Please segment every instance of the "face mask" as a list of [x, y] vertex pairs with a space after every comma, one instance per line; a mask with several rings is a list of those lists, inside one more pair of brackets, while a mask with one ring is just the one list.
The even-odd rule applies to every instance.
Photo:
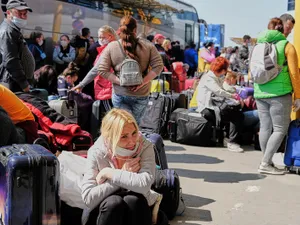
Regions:
[[43, 45], [44, 41], [42, 40], [38, 42], [38, 45], [41, 46]]
[[101, 39], [98, 39], [99, 44], [102, 46], [109, 44], [109, 41], [107, 39], [103, 39], [101, 42]]
[[68, 42], [66, 41], [62, 41], [60, 42], [62, 47], [67, 47], [68, 46]]
[[27, 24], [27, 20], [25, 20], [18, 18], [14, 16], [13, 15], [12, 22], [19, 28], [24, 28]]
[[137, 143], [134, 149], [135, 150], [130, 150], [117, 146], [115, 150], [115, 155], [117, 155], [121, 157], [129, 157], [135, 154], [139, 146], [139, 143]]

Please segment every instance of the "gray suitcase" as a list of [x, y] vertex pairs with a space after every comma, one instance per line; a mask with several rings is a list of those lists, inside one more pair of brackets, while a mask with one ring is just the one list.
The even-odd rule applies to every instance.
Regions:
[[76, 123], [78, 122], [78, 107], [76, 101], [72, 100], [66, 100], [60, 99], [62, 100], [52, 100], [48, 102], [49, 106], [57, 112], [72, 120]]

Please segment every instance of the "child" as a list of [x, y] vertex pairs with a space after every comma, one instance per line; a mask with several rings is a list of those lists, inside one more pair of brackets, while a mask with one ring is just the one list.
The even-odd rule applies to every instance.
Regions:
[[234, 86], [236, 85], [237, 81], [237, 74], [231, 71], [228, 71], [225, 77], [223, 84], [223, 89], [228, 92], [232, 93], [236, 93], [236, 88]]
[[58, 76], [57, 87], [58, 93], [60, 97], [64, 97], [68, 95], [68, 91], [73, 87], [74, 87], [74, 83], [77, 81], [79, 72], [79, 69], [75, 63], [71, 62], [68, 66], [60, 76]]

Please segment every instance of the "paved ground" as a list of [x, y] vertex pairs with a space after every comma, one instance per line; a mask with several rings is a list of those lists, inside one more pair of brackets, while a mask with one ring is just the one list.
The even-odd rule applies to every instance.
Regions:
[[261, 156], [261, 152], [253, 151], [251, 147], [244, 153], [232, 153], [220, 148], [206, 148], [180, 145], [166, 141], [166, 150], [170, 168], [175, 168], [180, 177], [181, 185], [183, 189], [183, 195], [187, 207], [184, 216], [177, 216], [171, 223], [171, 225], [185, 224], [190, 225], [254, 225], [300, 225], [300, 176], [288, 174], [283, 176], [265, 176], [257, 173], [257, 169]]

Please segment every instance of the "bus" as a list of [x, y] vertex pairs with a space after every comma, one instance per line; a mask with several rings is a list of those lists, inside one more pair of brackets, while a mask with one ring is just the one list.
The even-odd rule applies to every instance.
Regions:
[[[45, 37], [47, 43], [49, 37], [55, 44], [59, 39], [60, 35], [66, 34], [71, 37], [79, 34], [82, 28], [86, 27], [90, 28], [92, 36], [97, 37], [97, 32], [100, 27], [107, 24], [115, 29], [118, 29], [120, 18], [126, 15], [132, 15], [138, 22], [138, 33], [142, 33], [147, 36], [159, 33], [175, 41], [180, 41], [181, 45], [187, 45], [192, 42], [199, 45], [199, 36], [200, 26], [198, 15], [196, 9], [191, 5], [179, 0], [25, 0], [34, 11], [28, 15], [28, 23], [23, 32], [26, 39], [32, 31], [42, 31]], [[5, 6], [8, 0], [1, 0], [2, 13], [0, 15], [1, 22], [4, 19], [6, 8]]]

